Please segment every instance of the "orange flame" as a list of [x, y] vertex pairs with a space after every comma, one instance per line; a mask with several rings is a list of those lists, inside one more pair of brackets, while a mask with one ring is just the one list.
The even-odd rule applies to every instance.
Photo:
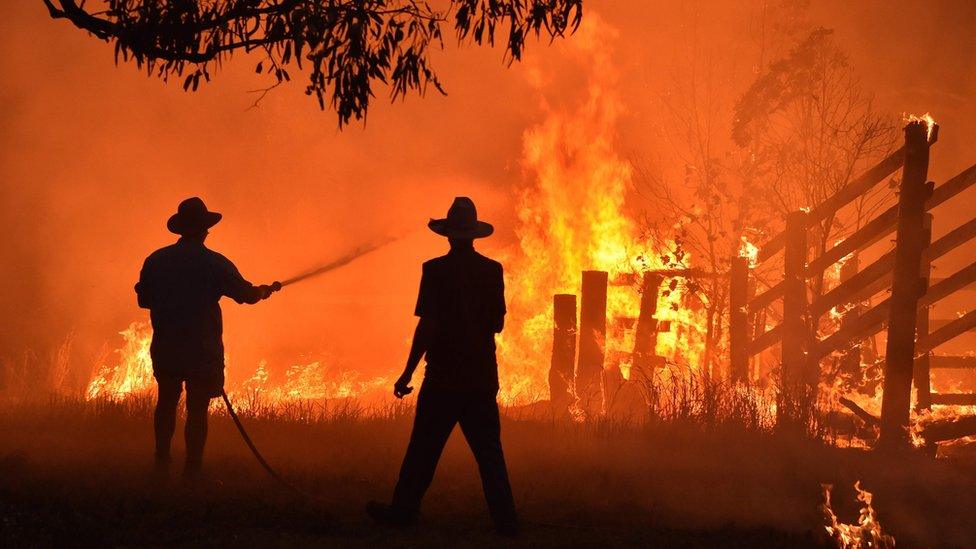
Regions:
[[931, 140], [934, 129], [937, 123], [928, 111], [922, 115], [918, 115], [907, 113], [902, 114], [904, 123], [920, 122], [926, 124], [927, 130], [927, 139]]
[[[323, 400], [360, 397], [386, 389], [392, 384], [387, 377], [367, 377], [350, 370], [336, 370], [328, 367], [321, 361], [292, 365], [286, 370], [284, 383], [271, 385], [266, 361], [262, 360], [253, 375], [241, 384], [229, 386], [228, 394], [241, 390], [260, 396], [271, 404], [299, 400]], [[105, 398], [115, 400], [123, 399], [131, 395], [147, 393], [153, 389], [152, 363], [149, 350], [152, 337], [152, 328], [145, 322], [134, 322], [125, 330], [119, 333], [123, 336], [123, 345], [113, 353], [119, 357], [119, 363], [98, 367], [86, 390], [86, 399]]]
[[861, 488], [859, 480], [854, 485], [858, 501], [862, 502], [858, 519], [856, 524], [841, 523], [832, 509], [830, 501], [832, 486], [827, 484], [822, 485], [824, 497], [822, 508], [828, 523], [825, 527], [827, 533], [831, 535], [839, 549], [848, 549], [877, 548], [881, 549], [894, 548], [895, 540], [892, 536], [884, 533], [872, 504], [873, 494]]
[[745, 234], [740, 237], [741, 243], [738, 252], [739, 257], [748, 258], [749, 268], [756, 268], [758, 261], [759, 247], [751, 242]]
[[[578, 293], [583, 270], [607, 271], [611, 281], [624, 274], [638, 274], [647, 270], [666, 268], [668, 249], [657, 249], [641, 237], [639, 228], [626, 211], [626, 198], [633, 186], [631, 166], [616, 152], [616, 126], [624, 110], [616, 90], [618, 75], [612, 61], [612, 46], [617, 33], [591, 13], [568, 47], [589, 73], [584, 95], [572, 108], [557, 108], [544, 102], [546, 118], [525, 132], [523, 139], [523, 166], [533, 181], [520, 194], [517, 206], [519, 250], [508, 271], [509, 325], [499, 341], [502, 381], [501, 400], [545, 398], [548, 393], [547, 372], [551, 347], [552, 296], [557, 293]], [[659, 334], [656, 353], [676, 362], [697, 365], [702, 349], [703, 319], [683, 305], [688, 289], [680, 279], [661, 301], [655, 317], [660, 321], [670, 321], [671, 331]], [[626, 326], [639, 312], [639, 296], [634, 285], [608, 288], [608, 331], [604, 349], [609, 357], [627, 357], [634, 347], [634, 328]], [[629, 369], [629, 357], [616, 364], [625, 375]], [[691, 259], [686, 255], [679, 259], [685, 264]]]
[[152, 363], [150, 355], [151, 329], [146, 322], [134, 322], [119, 334], [123, 337], [123, 346], [114, 352], [119, 358], [118, 364], [100, 365], [88, 385], [86, 392], [86, 399], [100, 398], [118, 399], [129, 395], [147, 392], [153, 388]]

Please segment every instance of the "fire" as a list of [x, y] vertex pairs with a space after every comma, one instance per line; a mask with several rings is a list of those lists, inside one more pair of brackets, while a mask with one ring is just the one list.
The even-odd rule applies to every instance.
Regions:
[[747, 258], [749, 261], [749, 267], [754, 269], [757, 265], [759, 251], [759, 247], [751, 242], [745, 234], [740, 237], [741, 243], [738, 252], [739, 257]]
[[118, 399], [133, 394], [148, 392], [153, 387], [152, 364], [150, 355], [151, 329], [146, 322], [134, 322], [119, 334], [123, 337], [123, 346], [113, 353], [120, 359], [117, 364], [99, 366], [87, 388], [86, 395], [87, 399], [102, 398]]
[[[631, 284], [608, 288], [606, 352], [608, 368], [617, 368], [627, 378], [635, 339], [635, 318], [639, 312], [640, 275], [648, 270], [692, 267], [692, 257], [673, 242], [651, 243], [627, 209], [627, 198], [634, 186], [631, 166], [616, 149], [616, 127], [625, 110], [617, 91], [618, 74], [613, 62], [612, 44], [617, 32], [591, 13], [568, 47], [589, 76], [582, 97], [573, 105], [562, 107], [543, 101], [544, 119], [523, 134], [522, 166], [531, 182], [518, 193], [516, 206], [518, 246], [505, 257], [509, 303], [508, 327], [499, 338], [500, 386], [499, 400], [508, 405], [547, 399], [552, 332], [552, 296], [557, 293], [578, 293], [582, 270], [608, 271], [611, 282], [630, 276]], [[703, 369], [705, 299], [691, 294], [683, 278], [670, 278], [662, 284], [655, 317], [665, 330], [658, 334], [655, 352], [671, 367], [687, 373]], [[278, 386], [269, 386], [275, 372], [262, 362], [252, 376], [240, 386], [277, 400], [355, 396], [392, 383], [387, 377], [364, 377], [354, 372], [336, 373], [318, 360], [291, 366]], [[153, 386], [148, 351], [149, 332], [146, 327], [127, 336], [121, 366], [100, 371], [91, 383], [90, 396], [117, 396]], [[759, 249], [744, 239], [743, 252], [754, 258]], [[541, 96], [545, 97], [544, 77], [533, 80]]]
[[[631, 165], [617, 153], [615, 141], [616, 125], [624, 110], [616, 89], [618, 74], [612, 62], [612, 44], [617, 33], [591, 13], [571, 43], [572, 53], [589, 72], [583, 96], [574, 106], [559, 108], [544, 101], [545, 118], [523, 134], [523, 168], [532, 182], [520, 192], [517, 203], [519, 251], [508, 263], [509, 322], [499, 341], [502, 378], [502, 398], [516, 398], [521, 390], [523, 399], [545, 398], [548, 393], [547, 374], [552, 333], [552, 296], [557, 293], [579, 294], [582, 270], [608, 271], [611, 282], [623, 275], [667, 267], [671, 250], [655, 248], [640, 236], [640, 229], [626, 211], [626, 198], [633, 185]], [[659, 321], [670, 321], [671, 331], [659, 334], [656, 353], [674, 361], [697, 366], [702, 350], [702, 320], [684, 305], [687, 289], [679, 279], [660, 302], [656, 316]], [[605, 344], [608, 366], [619, 366], [625, 375], [630, 366], [628, 357], [613, 365], [613, 356], [625, 356], [633, 350], [634, 329], [614, 320], [637, 317], [640, 296], [634, 285], [608, 288], [608, 332]], [[676, 259], [685, 265], [691, 258], [686, 254]], [[536, 86], [542, 96], [546, 96], [544, 86]]]
[[896, 540], [890, 535], [884, 533], [872, 504], [873, 494], [861, 488], [859, 480], [854, 485], [858, 501], [862, 502], [858, 519], [856, 524], [841, 523], [832, 509], [830, 501], [832, 486], [827, 484], [822, 485], [824, 497], [822, 508], [827, 522], [825, 528], [827, 532], [834, 539], [839, 549], [882, 548], [893, 548]]
[[[303, 400], [323, 400], [360, 397], [386, 389], [393, 383], [387, 377], [367, 377], [350, 370], [336, 370], [319, 361], [293, 365], [286, 370], [284, 382], [276, 385], [269, 383], [270, 376], [266, 360], [261, 360], [252, 376], [241, 383], [228, 385], [228, 393], [245, 392], [261, 398], [269, 404]], [[120, 358], [117, 364], [99, 366], [87, 388], [86, 399], [105, 398], [119, 400], [132, 395], [148, 393], [153, 389], [152, 363], [149, 350], [153, 331], [147, 322], [135, 322], [119, 334], [123, 336], [123, 345], [113, 353]]]
[[927, 128], [927, 139], [931, 141], [934, 130], [934, 128], [938, 125], [929, 112], [927, 112], [922, 115], [918, 115], [906, 113], [903, 114], [903, 119], [904, 123], [921, 122], [926, 124]]

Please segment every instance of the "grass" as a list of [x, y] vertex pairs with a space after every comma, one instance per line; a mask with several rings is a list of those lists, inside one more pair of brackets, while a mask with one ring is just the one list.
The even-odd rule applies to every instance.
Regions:
[[[112, 402], [53, 396], [44, 400], [0, 400], [0, 546], [209, 544], [262, 545], [494, 545], [500, 541], [489, 532], [476, 466], [457, 431], [450, 441], [425, 504], [422, 525], [403, 532], [374, 527], [361, 512], [367, 499], [388, 499], [409, 434], [413, 411], [405, 404], [364, 407], [352, 401], [275, 405], [241, 397], [242, 417], [256, 443], [283, 475], [316, 499], [298, 500], [269, 480], [244, 447], [227, 415], [214, 410], [207, 450], [208, 481], [195, 488], [176, 479], [161, 485], [150, 478], [152, 396]], [[737, 397], [728, 387], [684, 387], [660, 392], [648, 422], [612, 415], [585, 423], [554, 421], [536, 408], [507, 409], [503, 424], [503, 439], [517, 502], [526, 525], [521, 545], [624, 545], [782, 547], [822, 546], [830, 542], [822, 529], [821, 483], [834, 484], [834, 506], [841, 518], [851, 523], [858, 513], [852, 486], [857, 479], [871, 492], [883, 526], [897, 537], [899, 547], [966, 546], [976, 533], [976, 526], [965, 520], [976, 501], [976, 457], [960, 452], [936, 461], [920, 456], [884, 458], [858, 450], [837, 448], [815, 438], [776, 433], [767, 420], [768, 407], [752, 392]]]

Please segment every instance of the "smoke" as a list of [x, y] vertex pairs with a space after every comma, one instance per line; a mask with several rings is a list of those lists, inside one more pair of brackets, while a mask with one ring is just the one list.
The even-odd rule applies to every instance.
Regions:
[[[586, 77], [562, 43], [530, 45], [525, 63], [506, 68], [499, 49], [459, 47], [434, 55], [449, 93], [390, 105], [379, 96], [367, 124], [338, 132], [333, 113], [319, 112], [298, 85], [278, 87], [254, 109], [251, 90], [267, 85], [251, 70], [258, 59], [232, 59], [214, 81], [192, 95], [148, 77], [131, 66], [114, 66], [111, 48], [60, 21], [50, 21], [40, 3], [17, 2], [5, 7], [0, 93], [0, 228], [4, 236], [0, 278], [0, 358], [16, 357], [29, 349], [47, 357], [73, 332], [71, 366], [74, 386], [82, 386], [100, 352], [119, 344], [118, 332], [147, 314], [136, 307], [132, 288], [145, 255], [173, 240], [164, 223], [181, 199], [197, 194], [225, 216], [207, 243], [233, 260], [253, 283], [267, 283], [307, 267], [309, 258], [340, 256], [358, 243], [398, 234], [405, 237], [326, 277], [312, 280], [255, 307], [224, 306], [230, 375], [248, 376], [262, 358], [279, 370], [307, 355], [327, 354], [353, 369], [384, 374], [400, 368], [405, 357], [421, 263], [446, 249], [443, 240], [422, 230], [428, 218], [442, 215], [455, 195], [470, 195], [499, 232], [483, 244], [488, 254], [516, 248], [515, 188], [521, 183], [522, 134], [544, 116], [534, 87], [546, 84], [548, 102], [564, 101], [578, 92]], [[880, 108], [893, 113], [930, 111], [943, 126], [932, 177], [945, 178], [976, 159], [966, 138], [973, 133], [973, 68], [974, 8], [966, 2], [829, 2], [812, 4], [811, 20], [834, 28]], [[665, 143], [660, 97], [675, 90], [669, 77], [695, 45], [721, 63], [749, 57], [756, 49], [755, 16], [768, 2], [625, 3], [594, 0], [586, 5], [618, 33], [613, 62], [620, 72], [616, 92], [624, 104], [617, 137], [621, 152], [647, 155], [679, 167]], [[745, 61], [734, 77], [716, 76], [713, 85], [733, 93], [757, 68]]]

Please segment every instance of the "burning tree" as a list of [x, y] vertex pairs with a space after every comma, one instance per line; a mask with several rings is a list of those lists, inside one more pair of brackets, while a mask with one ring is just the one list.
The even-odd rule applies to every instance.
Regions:
[[376, 83], [389, 84], [394, 101], [412, 91], [423, 95], [429, 86], [445, 93], [430, 60], [430, 49], [443, 45], [442, 27], [451, 17], [459, 40], [491, 45], [504, 35], [508, 63], [521, 59], [527, 36], [561, 37], [577, 28], [582, 18], [582, 0], [556, 0], [526, 2], [522, 0], [451, 0], [445, 10], [433, 9], [427, 2], [413, 0], [218, 0], [212, 2], [144, 0], [100, 0], [92, 8], [73, 0], [43, 0], [53, 19], [65, 19], [94, 37], [114, 44], [116, 61], [131, 62], [167, 82], [170, 77], [183, 77], [183, 90], [196, 90], [202, 79], [209, 82], [213, 71], [237, 53], [257, 52], [261, 57], [255, 72], [270, 75], [273, 87], [290, 80], [289, 68], [293, 65], [301, 69], [309, 67], [306, 95], [314, 95], [323, 110], [327, 99], [339, 116], [339, 126], [365, 117]]

